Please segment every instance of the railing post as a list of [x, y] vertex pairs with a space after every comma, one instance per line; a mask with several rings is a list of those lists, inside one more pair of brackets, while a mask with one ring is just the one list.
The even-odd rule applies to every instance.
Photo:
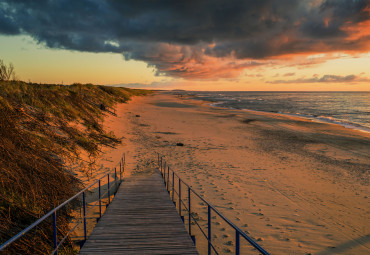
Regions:
[[168, 193], [170, 189], [169, 178], [169, 173], [170, 169], [168, 165], [167, 178], [167, 189]]
[[240, 255], [240, 235], [238, 231], [236, 229], [236, 237], [235, 235], [236, 240], [236, 244], [235, 253], [236, 255]]
[[117, 174], [116, 167], [114, 168], [115, 172], [115, 189], [114, 194], [116, 194], [118, 186], [117, 181]]
[[110, 203], [110, 185], [109, 180], [110, 182], [109, 177], [109, 172], [107, 175], [107, 182], [108, 180], [107, 186], [108, 188], [107, 192], [108, 198], [108, 204], [107, 205], [111, 204]]
[[211, 237], [212, 239], [211, 234], [211, 208], [209, 204], [208, 207], [208, 255], [212, 254], [211, 253]]
[[175, 184], [174, 179], [174, 171], [172, 171], [172, 201], [175, 202], [174, 199], [174, 188]]
[[58, 248], [57, 250], [58, 245], [57, 240], [57, 222], [56, 211], [54, 211], [53, 216], [53, 240], [55, 253], [54, 254], [58, 255]]
[[84, 231], [84, 241], [86, 241], [87, 237], [86, 219], [86, 203], [85, 192], [83, 192], [83, 215]]
[[166, 175], [165, 177], [166, 168], [166, 164], [167, 166], [166, 161], [164, 161], [164, 165], [163, 172], [164, 183], [166, 184], [166, 177], [165, 179]]
[[99, 220], [102, 216], [101, 203], [101, 181], [99, 178], [99, 190], [98, 191], [99, 195], [98, 193], [99, 197], [99, 217], [100, 215]]
[[183, 216], [182, 218], [181, 207], [181, 180], [179, 177], [179, 183], [178, 181], [179, 187], [179, 213], [180, 217], [184, 222]]
[[121, 161], [122, 163], [122, 157], [119, 163], [120, 169], [120, 182], [122, 179], [122, 166]]
[[188, 185], [188, 216], [189, 220], [188, 221], [188, 226], [190, 238], [192, 236], [191, 233], [191, 199], [190, 188]]
[[160, 159], [161, 160], [160, 169], [162, 174], [163, 161], [163, 159], [162, 155]]

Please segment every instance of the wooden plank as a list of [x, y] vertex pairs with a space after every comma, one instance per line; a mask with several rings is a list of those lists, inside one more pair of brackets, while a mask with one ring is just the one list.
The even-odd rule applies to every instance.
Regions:
[[81, 250], [80, 254], [185, 254], [198, 254], [195, 247], [184, 226], [166, 190], [161, 176], [159, 172], [155, 171], [154, 173], [142, 176], [133, 176], [124, 180], [119, 189], [112, 203], [107, 210], [94, 229], [91, 235]]

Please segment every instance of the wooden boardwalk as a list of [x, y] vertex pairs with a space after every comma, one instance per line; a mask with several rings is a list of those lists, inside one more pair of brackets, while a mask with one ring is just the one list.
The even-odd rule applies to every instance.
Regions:
[[111, 254], [198, 254], [195, 247], [184, 226], [166, 190], [159, 172], [155, 171], [154, 173], [141, 176], [135, 176], [125, 179], [121, 185], [113, 201], [97, 225], [81, 250], [79, 254], [102, 254], [106, 255]]

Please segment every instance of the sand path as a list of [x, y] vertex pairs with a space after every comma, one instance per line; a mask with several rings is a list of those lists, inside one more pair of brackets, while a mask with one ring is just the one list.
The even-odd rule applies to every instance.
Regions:
[[[370, 135], [338, 126], [275, 114], [208, 107], [207, 103], [161, 94], [147, 97], [135, 97], [130, 103], [117, 105], [118, 117], [107, 116], [105, 123], [106, 128], [115, 132], [117, 136], [123, 138], [123, 144], [114, 148], [106, 149], [99, 163], [103, 167], [110, 167], [120, 160], [122, 152], [126, 151], [127, 165], [127, 174], [140, 174], [143, 170], [155, 165], [156, 153], [164, 155], [173, 168], [178, 172], [198, 191], [230, 219], [253, 237], [258, 240], [263, 247], [274, 254], [370, 254], [369, 194], [370, 142]], [[221, 248], [224, 253], [232, 252], [233, 237], [223, 222], [216, 222], [216, 237], [221, 239]], [[185, 143], [183, 147], [175, 146], [177, 142]]]

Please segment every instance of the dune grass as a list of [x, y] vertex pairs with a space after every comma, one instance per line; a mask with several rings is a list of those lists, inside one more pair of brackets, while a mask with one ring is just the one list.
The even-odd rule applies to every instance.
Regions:
[[[93, 156], [98, 155], [101, 147], [107, 145], [111, 146], [121, 141], [111, 133], [104, 132], [102, 124], [104, 113], [97, 107], [83, 99], [88, 98], [108, 106], [112, 106], [119, 102], [127, 102], [132, 95], [148, 95], [149, 91], [100, 86], [76, 84], [69, 86], [34, 84], [22, 82], [10, 82], [0, 81], [0, 243], [4, 242], [36, 220], [50, 210], [77, 192], [84, 185], [65, 167], [64, 159], [71, 157], [78, 158], [80, 152], [84, 151]], [[51, 244], [45, 237], [50, 237], [52, 229], [49, 224], [44, 224], [32, 233], [23, 238], [6, 251], [10, 254], [44, 254], [51, 250]], [[60, 211], [58, 226], [61, 232], [68, 232], [69, 210]]]

